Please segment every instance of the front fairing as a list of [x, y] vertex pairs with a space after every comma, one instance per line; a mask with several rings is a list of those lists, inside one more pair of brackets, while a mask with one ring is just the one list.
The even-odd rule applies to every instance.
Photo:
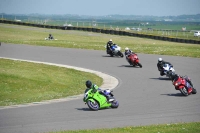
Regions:
[[139, 58], [138, 60], [137, 54], [131, 54], [129, 57], [130, 60], [135, 64], [139, 63]]
[[185, 87], [186, 86], [186, 82], [185, 79], [183, 79], [179, 77], [179, 78], [173, 81], [173, 85], [174, 85], [176, 89], [181, 89]]
[[108, 103], [106, 97], [100, 94], [98, 91], [94, 92], [93, 91], [92, 89], [90, 90], [84, 94], [84, 100], [82, 101], [87, 102], [89, 100], [93, 102], [96, 101], [99, 103], [100, 108], [107, 107], [111, 106], [111, 103]]
[[116, 52], [121, 51], [121, 47], [118, 46], [118, 45], [115, 45], [111, 46], [111, 48], [114, 53], [118, 53]]

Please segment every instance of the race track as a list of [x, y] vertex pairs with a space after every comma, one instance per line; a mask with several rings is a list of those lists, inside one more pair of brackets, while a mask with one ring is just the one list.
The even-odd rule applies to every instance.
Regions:
[[[124, 58], [114, 58], [106, 55], [105, 51], [86, 50], [49, 47], [22, 45], [2, 44], [0, 47], [0, 57], [47, 62], [68, 65], [90, 69], [98, 71], [104, 72], [117, 78], [119, 82], [118, 86], [114, 90], [115, 97], [120, 103], [119, 108], [115, 109], [107, 109], [96, 111], [90, 111], [87, 106], [83, 103], [82, 99], [78, 99], [67, 101], [40, 105], [15, 108], [0, 109], [0, 133], [29, 133], [55, 131], [106, 128], [133, 126], [156, 124], [161, 124], [183, 122], [189, 122], [200, 121], [200, 81], [199, 83], [200, 75], [200, 59], [183, 57], [151, 55], [145, 54], [138, 54], [140, 61], [144, 68], [138, 68], [130, 67]], [[162, 57], [164, 60], [169, 61], [173, 64], [177, 74], [190, 76], [197, 90], [197, 94], [186, 97], [182, 96], [179, 91], [175, 90], [170, 80], [160, 76], [156, 66], [158, 57]]]

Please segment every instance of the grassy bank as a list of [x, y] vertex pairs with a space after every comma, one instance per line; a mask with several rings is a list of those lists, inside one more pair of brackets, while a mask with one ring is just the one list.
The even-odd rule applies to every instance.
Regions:
[[49, 133], [199, 133], [200, 131], [200, 122], [194, 122], [190, 123], [186, 123], [170, 124], [155, 125], [145, 126], [143, 126], [127, 127], [121, 128], [103, 129], [91, 130], [87, 130], [69, 131], [51, 132]]
[[[34, 45], [51, 46], [58, 47], [73, 48], [86, 49], [101, 50], [105, 50], [105, 46], [107, 41], [111, 38], [113, 39], [113, 42], [119, 44], [122, 48], [123, 52], [125, 47], [129, 47], [130, 48], [134, 51], [138, 53], [155, 54], [167, 55], [182, 56], [200, 58], [200, 45], [196, 44], [187, 44], [171, 42], [155, 40], [151, 39], [139, 38], [135, 37], [123, 36], [111, 35], [98, 33], [78, 31], [64, 30], [49, 29], [32, 27], [24, 26], [12, 25], [4, 24], [0, 24], [0, 40], [1, 42], [18, 44], [27, 44]], [[59, 40], [49, 41], [45, 41], [44, 38], [48, 36], [49, 33], [52, 33], [54, 37]]]
[[43, 100], [47, 100], [61, 98], [74, 95], [83, 94], [85, 89], [85, 81], [89, 79], [96, 83], [98, 85], [102, 85], [103, 79], [91, 73], [83, 72], [72, 69], [41, 64], [24, 62], [20, 61], [16, 61], [5, 59], [0, 59], [0, 93], [0, 106], [6, 106], [19, 104], [35, 102], [39, 102]]

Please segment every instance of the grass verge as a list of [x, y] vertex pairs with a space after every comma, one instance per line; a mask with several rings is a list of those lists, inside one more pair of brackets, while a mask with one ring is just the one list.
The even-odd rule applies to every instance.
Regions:
[[187, 123], [169, 124], [156, 125], [144, 126], [127, 127], [121, 128], [103, 129], [90, 130], [86, 130], [68, 131], [50, 132], [51, 133], [199, 133], [200, 129], [200, 122], [190, 122], [192, 123]]
[[[188, 44], [172, 42], [150, 39], [134, 37], [113, 35], [98, 33], [80, 31], [66, 30], [62, 30], [50, 29], [40, 28], [25, 26], [14, 25], [4, 24], [0, 24], [0, 41], [6, 43], [22, 44], [37, 45], [47, 46], [60, 47], [71, 48], [86, 49], [101, 50], [105, 50], [105, 47], [104, 47], [109, 39], [112, 38], [114, 42], [118, 44], [122, 47], [122, 51], [124, 51], [124, 48], [127, 47], [138, 53], [152, 54], [165, 55], [169, 55], [180, 56], [200, 58], [200, 45], [196, 44]], [[51, 41], [47, 41], [43, 39], [48, 36], [49, 33], [53, 34], [53, 35], [57, 40]]]
[[74, 95], [83, 94], [85, 87], [85, 81], [89, 79], [98, 85], [100, 85], [103, 83], [103, 79], [94, 74], [85, 72], [78, 71], [73, 69], [69, 69], [61, 67], [46, 65], [42, 64], [32, 63], [21, 61], [16, 61], [5, 59], [0, 59], [0, 93], [0, 106], [6, 106], [19, 104], [35, 102], [39, 102], [43, 100], [47, 100], [61, 98]]

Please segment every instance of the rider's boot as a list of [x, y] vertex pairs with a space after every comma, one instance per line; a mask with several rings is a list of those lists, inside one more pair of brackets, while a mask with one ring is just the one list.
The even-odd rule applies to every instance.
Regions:
[[111, 102], [115, 100], [113, 98], [109, 98], [108, 102]]
[[162, 71], [160, 71], [160, 76], [163, 76], [164, 74], [164, 72]]
[[114, 98], [107, 96], [106, 95], [107, 101], [107, 102], [111, 102], [114, 101]]
[[132, 64], [130, 60], [129, 59], [128, 61], [131, 66]]

